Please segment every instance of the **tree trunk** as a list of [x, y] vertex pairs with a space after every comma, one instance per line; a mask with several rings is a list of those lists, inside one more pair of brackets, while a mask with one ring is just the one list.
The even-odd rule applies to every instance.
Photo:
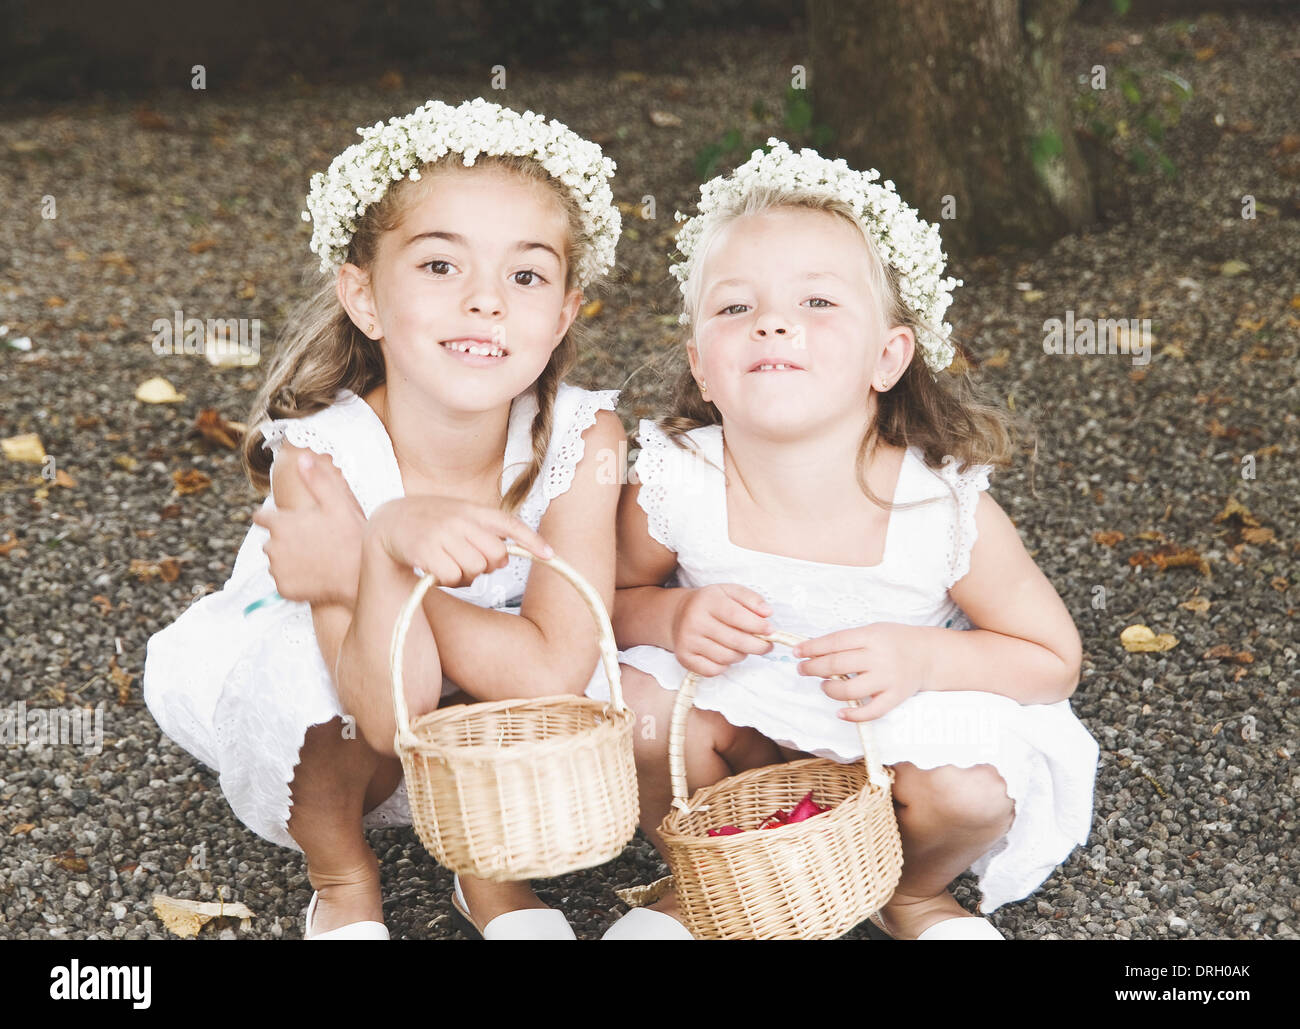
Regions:
[[834, 129], [836, 154], [856, 168], [876, 167], [927, 220], [939, 223], [949, 253], [980, 253], [1006, 245], [1040, 245], [1094, 221], [1095, 203], [1085, 163], [1073, 134], [1068, 90], [1061, 67], [1064, 32], [1077, 0], [809, 0], [812, 103], [817, 119]]

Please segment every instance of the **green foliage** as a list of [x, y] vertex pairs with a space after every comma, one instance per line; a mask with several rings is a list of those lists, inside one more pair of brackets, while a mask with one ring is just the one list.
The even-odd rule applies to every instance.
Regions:
[[697, 152], [695, 163], [697, 175], [701, 181], [712, 178], [723, 164], [740, 164], [755, 150], [767, 151], [766, 138], [772, 135], [782, 136], [793, 149], [807, 146], [821, 151], [831, 143], [834, 133], [828, 126], [817, 122], [806, 91], [789, 86], [784, 97], [780, 130], [770, 124], [774, 120], [762, 99], [756, 100], [749, 111], [753, 122], [743, 130], [734, 126], [729, 128], [720, 140], [708, 143]]
[[1074, 98], [1076, 117], [1101, 143], [1128, 160], [1131, 167], [1140, 174], [1148, 173], [1153, 167], [1169, 178], [1177, 177], [1177, 167], [1162, 147], [1169, 129], [1178, 123], [1183, 107], [1192, 94], [1192, 86], [1180, 76], [1166, 69], [1146, 70], [1129, 65], [1107, 67], [1107, 89], [1093, 89], [1090, 75], [1080, 76], [1081, 88]]

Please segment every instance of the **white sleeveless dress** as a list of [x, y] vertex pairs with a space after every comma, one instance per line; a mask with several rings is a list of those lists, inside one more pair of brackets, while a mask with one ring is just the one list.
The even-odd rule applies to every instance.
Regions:
[[[641, 420], [636, 471], [650, 535], [677, 554], [678, 566], [669, 585], [694, 588], [716, 583], [742, 584], [767, 598], [772, 627], [809, 637], [880, 621], [964, 629], [973, 627], [947, 591], [968, 572], [979, 490], [988, 489], [988, 465], [958, 471], [950, 459], [939, 472], [926, 466], [920, 449], [910, 447], [902, 464], [894, 499], [898, 504], [934, 497], [935, 502], [890, 513], [881, 564], [863, 567], [822, 563], [745, 549], [732, 543], [728, 537], [722, 426], [703, 426], [686, 434], [699, 453], [678, 448], [652, 420]], [[1089, 833], [1099, 747], [1065, 701], [1025, 706], [1004, 695], [973, 691], [929, 691], [917, 693], [871, 724], [885, 765], [909, 761], [918, 767], [994, 765], [1017, 806], [1013, 826], [972, 868], [980, 880], [983, 914], [1032, 893]], [[856, 725], [836, 717], [843, 704], [824, 695], [819, 677], [799, 676], [792, 651], [778, 644], [766, 655], [749, 655], [717, 677], [698, 681], [696, 707], [720, 712], [732, 725], [753, 727], [782, 745], [839, 761], [861, 761], [863, 752]], [[620, 652], [619, 661], [650, 674], [664, 689], [677, 690], [687, 672], [668, 649], [638, 645]], [[609, 691], [603, 677], [589, 685], [588, 696], [607, 700]]]
[[[291, 804], [290, 785], [307, 729], [345, 714], [317, 643], [309, 603], [271, 600], [276, 590], [263, 547], [270, 533], [253, 524], [240, 547], [231, 576], [221, 591], [202, 597], [148, 641], [143, 686], [145, 701], [164, 734], [219, 773], [220, 785], [236, 816], [258, 835], [288, 848], [300, 849], [286, 829]], [[359, 395], [340, 389], [333, 405], [304, 418], [263, 421], [264, 446], [277, 453], [283, 441], [330, 457], [342, 473], [367, 518], [384, 503], [405, 493], [389, 436], [381, 420]], [[536, 530], [550, 501], [566, 492], [585, 450], [582, 433], [594, 423], [597, 410], [615, 410], [618, 390], [590, 391], [561, 383], [555, 400], [553, 433], [543, 469], [518, 512], [522, 520]], [[482, 575], [466, 588], [438, 587], [473, 604], [518, 614], [531, 566], [529, 560], [512, 556], [506, 566]], [[532, 389], [512, 401], [501, 483], [502, 495], [527, 467], [532, 455], [531, 424], [539, 405]], [[404, 782], [391, 797], [364, 818], [366, 828], [411, 823]], [[456, 691], [456, 685], [444, 678], [443, 695]], [[274, 498], [268, 495], [262, 509], [274, 510]], [[598, 663], [593, 678], [605, 679]]]

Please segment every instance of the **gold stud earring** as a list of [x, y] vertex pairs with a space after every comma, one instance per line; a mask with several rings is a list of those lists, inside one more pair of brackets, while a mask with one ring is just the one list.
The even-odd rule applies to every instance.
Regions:
[[704, 380], [700, 380], [699, 387], [702, 393], [707, 390], [707, 386]]
[[367, 336], [374, 331], [374, 324], [370, 323], [367, 329]]

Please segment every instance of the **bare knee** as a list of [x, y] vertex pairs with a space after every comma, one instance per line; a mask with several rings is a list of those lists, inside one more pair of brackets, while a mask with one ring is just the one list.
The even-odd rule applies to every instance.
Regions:
[[1005, 781], [992, 765], [984, 764], [967, 767], [945, 765], [929, 769], [919, 769], [909, 763], [895, 764], [895, 795], [902, 805], [924, 808], [930, 817], [967, 828], [1002, 827], [1009, 825], [1015, 805], [1009, 797]]

